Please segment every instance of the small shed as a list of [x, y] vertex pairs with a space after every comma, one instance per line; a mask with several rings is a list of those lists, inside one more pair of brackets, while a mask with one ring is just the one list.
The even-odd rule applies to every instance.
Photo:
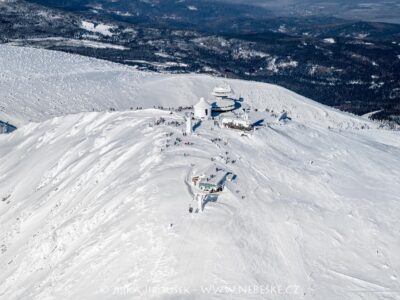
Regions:
[[6, 122], [0, 121], [0, 134], [3, 134], [10, 133], [16, 130], [17, 128], [14, 126]]
[[194, 114], [195, 118], [202, 119], [207, 119], [211, 117], [211, 105], [203, 98], [201, 98], [199, 102], [195, 105], [194, 106]]
[[282, 111], [278, 117], [277, 121], [280, 122], [288, 120], [290, 120], [290, 119], [287, 112], [286, 111]]

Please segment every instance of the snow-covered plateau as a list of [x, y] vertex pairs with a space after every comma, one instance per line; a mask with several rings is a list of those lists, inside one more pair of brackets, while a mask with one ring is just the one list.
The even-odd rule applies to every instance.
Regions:
[[[63, 53], [1, 45], [0, 50], [0, 121], [18, 126], [14, 132], [0, 135], [0, 299], [328, 299], [400, 299], [400, 132], [383, 129], [371, 121], [332, 109], [277, 86], [261, 83], [222, 79], [204, 75], [172, 75], [139, 72], [130, 67]], [[153, 107], [175, 108], [191, 106], [201, 97], [210, 97], [211, 89], [224, 82], [229, 83], [251, 108], [250, 118], [259, 125], [252, 133], [245, 133], [215, 126], [213, 120], [197, 124], [193, 135], [182, 135], [186, 127], [182, 112], [154, 109]], [[193, 199], [191, 177], [212, 163], [237, 175], [227, 183], [223, 192], [209, 199], [202, 213], [189, 213], [188, 208]], [[290, 121], [277, 123], [274, 114], [284, 111], [291, 117]]]

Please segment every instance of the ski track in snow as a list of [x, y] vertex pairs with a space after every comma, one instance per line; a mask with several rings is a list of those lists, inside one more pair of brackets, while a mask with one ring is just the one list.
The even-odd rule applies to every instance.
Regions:
[[[14, 132], [0, 137], [0, 295], [4, 299], [400, 299], [400, 220], [400, 186], [400, 145], [398, 132], [377, 129], [375, 123], [328, 108], [279, 87], [259, 83], [228, 80], [236, 92], [259, 111], [255, 116], [266, 120], [269, 124], [249, 136], [225, 129], [214, 128], [206, 121], [190, 136], [181, 136], [185, 126], [153, 125], [159, 117], [183, 123], [182, 115], [154, 109], [127, 111], [130, 107], [185, 106], [193, 104], [223, 80], [201, 75], [169, 75], [138, 72], [128, 67], [97, 60], [42, 50], [0, 46], [0, 119], [21, 126]], [[229, 183], [216, 201], [206, 203], [204, 214], [187, 214], [193, 195], [187, 184], [191, 174], [211, 163], [211, 157], [222, 157], [218, 162], [237, 175], [237, 180]], [[220, 290], [208, 293], [206, 288], [255, 286], [297, 286], [296, 294], [243, 294]], [[265, 108], [288, 111], [293, 120], [284, 125], [273, 122]], [[167, 294], [162, 287], [186, 287], [190, 294]], [[94, 109], [100, 111], [115, 107], [119, 112], [88, 112]], [[227, 156], [237, 162], [226, 164], [223, 159]], [[184, 142], [173, 145], [178, 136]], [[220, 136], [221, 142], [210, 142]]]

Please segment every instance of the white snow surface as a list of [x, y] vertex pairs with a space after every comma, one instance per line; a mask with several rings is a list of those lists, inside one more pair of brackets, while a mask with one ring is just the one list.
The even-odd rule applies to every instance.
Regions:
[[324, 106], [281, 87], [264, 83], [236, 80], [228, 80], [205, 75], [192, 74], [178, 75], [162, 74], [138, 71], [131, 67], [85, 57], [58, 52], [39, 49], [32, 49], [7, 45], [0, 45], [0, 120], [9, 122], [19, 126], [31, 121], [40, 122], [52, 117], [87, 111], [103, 111], [112, 107], [118, 110], [125, 110], [138, 107], [149, 108], [156, 106], [173, 107], [193, 105], [202, 97], [209, 98], [214, 87], [228, 82], [238, 95], [242, 96], [249, 104], [260, 109], [270, 108], [278, 112], [285, 110], [300, 122], [347, 128], [348, 127], [375, 126], [375, 124], [339, 111]]
[[329, 44], [335, 44], [336, 42], [337, 41], [333, 38], [327, 38], [323, 39], [323, 42]]
[[[12, 121], [21, 127], [13, 133], [0, 135], [0, 299], [400, 299], [400, 219], [400, 162], [400, 141], [398, 132], [377, 129], [373, 122], [331, 109], [279, 87], [261, 83], [219, 79], [201, 75], [170, 75], [138, 72], [131, 68], [102, 61], [42, 50], [0, 46], [0, 121]], [[193, 104], [223, 81], [228, 81], [234, 90], [260, 112], [251, 114], [251, 118], [264, 118], [268, 124], [246, 137], [235, 131], [213, 127], [211, 122], [203, 122], [192, 136], [181, 136], [185, 126], [182, 114], [153, 109], [122, 111], [131, 107], [161, 105], [174, 107]], [[188, 206], [192, 198], [188, 182], [191, 175], [211, 162], [211, 157], [238, 176], [215, 201], [207, 203], [203, 214], [188, 214]], [[287, 110], [292, 120], [285, 124], [276, 124], [264, 109]], [[116, 112], [86, 112], [92, 110], [104, 110], [111, 106], [121, 110]], [[156, 127], [155, 122], [163, 116], [167, 122]], [[181, 126], [171, 125], [173, 121], [182, 122]], [[236, 163], [226, 163], [226, 156]], [[183, 140], [175, 145], [176, 137]], [[221, 141], [211, 142], [217, 136]]]
[[[123, 46], [107, 43], [99, 42], [91, 40], [79, 39], [72, 39], [60, 37], [46, 37], [48, 38], [43, 38], [21, 39], [15, 39], [11, 40], [6, 44], [13, 46], [23, 46], [28, 41], [34, 43], [43, 43], [50, 42], [54, 45], [60, 46], [81, 47], [86, 47], [98, 49], [105, 49], [126, 50], [130, 49]], [[97, 36], [93, 35], [87, 35], [87, 37], [95, 40]]]
[[91, 22], [87, 21], [82, 21], [81, 24], [81, 28], [85, 30], [90, 32], [102, 34], [102, 35], [111, 37], [113, 34], [111, 31], [114, 27], [110, 25], [102, 24], [97, 24], [97, 25]]

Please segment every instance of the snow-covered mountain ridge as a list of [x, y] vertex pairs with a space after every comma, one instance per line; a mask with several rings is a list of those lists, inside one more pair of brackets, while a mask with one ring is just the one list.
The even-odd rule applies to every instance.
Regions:
[[211, 76], [194, 74], [184, 75], [175, 75], [136, 71], [132, 67], [84, 57], [51, 51], [0, 45], [0, 120], [14, 123], [18, 126], [31, 121], [37, 122], [45, 120], [54, 116], [58, 116], [86, 111], [101, 111], [113, 108], [119, 110], [126, 110], [137, 107], [150, 108], [154, 106], [173, 107], [192, 105], [198, 101], [200, 97], [208, 97], [213, 88], [222, 82], [228, 82], [239, 95], [250, 105], [261, 110], [269, 109], [278, 112], [285, 110], [296, 120], [306, 123], [311, 122], [334, 127], [377, 127], [374, 123], [324, 106], [281, 87], [264, 83], [216, 78]]
[[[203, 122], [191, 136], [182, 136], [184, 118], [180, 113], [151, 109], [129, 111], [130, 107], [159, 105], [175, 107], [193, 104], [223, 80], [199, 75], [179, 76], [137, 72], [124, 66], [42, 50], [0, 47], [0, 97], [3, 108], [0, 118], [21, 126], [14, 133], [0, 135], [0, 271], [0, 299], [333, 299], [400, 299], [399, 185], [400, 165], [400, 142], [398, 132], [376, 129], [376, 124], [326, 107], [276, 86], [240, 81], [228, 81], [253, 108], [259, 108], [250, 115], [268, 124], [243, 137], [239, 132], [215, 127], [212, 122]], [[203, 214], [188, 214], [188, 205], [192, 200], [190, 177], [203, 167], [212, 164], [212, 160], [237, 175], [218, 198], [207, 203]], [[273, 122], [265, 108], [277, 111], [287, 110], [293, 120], [283, 125]], [[106, 110], [111, 107], [128, 111], [110, 112], [79, 112], [93, 110]]]

